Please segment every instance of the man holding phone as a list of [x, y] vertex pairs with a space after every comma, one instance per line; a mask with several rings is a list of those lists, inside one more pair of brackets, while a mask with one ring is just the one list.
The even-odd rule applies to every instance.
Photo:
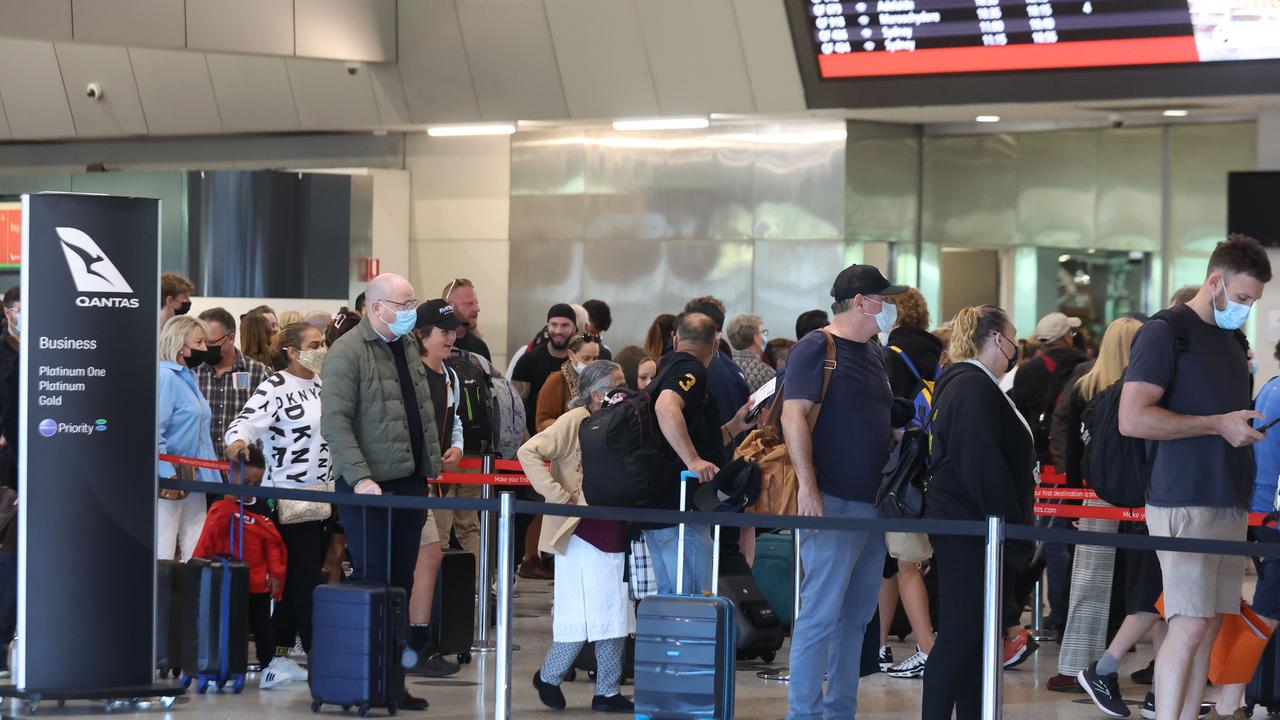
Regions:
[[[1123, 435], [1157, 442], [1145, 510], [1150, 535], [1244, 541], [1256, 463], [1251, 446], [1265, 437], [1250, 422], [1264, 416], [1252, 410], [1247, 345], [1239, 331], [1272, 274], [1266, 251], [1253, 239], [1234, 234], [1214, 249], [1201, 290], [1188, 303], [1170, 309], [1171, 317], [1147, 322], [1135, 339], [1120, 401], [1119, 428]], [[1238, 614], [1245, 567], [1244, 558], [1158, 551], [1163, 580], [1165, 612], [1169, 626], [1168, 635], [1157, 656], [1154, 685], [1156, 720], [1196, 720], [1207, 677], [1209, 655], [1224, 614]]]

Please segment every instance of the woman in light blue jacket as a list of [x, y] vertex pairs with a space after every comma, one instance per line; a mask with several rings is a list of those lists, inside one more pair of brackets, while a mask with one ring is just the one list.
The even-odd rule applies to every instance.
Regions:
[[[162, 328], [159, 341], [159, 352], [157, 438], [158, 454], [217, 461], [211, 435], [211, 408], [199, 389], [193, 370], [203, 363], [216, 364], [220, 354], [206, 345], [207, 329], [201, 320], [185, 315], [172, 317]], [[157, 555], [159, 559], [190, 559], [201, 534], [206, 512], [205, 494], [160, 489], [157, 517]], [[217, 471], [158, 461], [158, 477], [218, 482], [222, 479]]]

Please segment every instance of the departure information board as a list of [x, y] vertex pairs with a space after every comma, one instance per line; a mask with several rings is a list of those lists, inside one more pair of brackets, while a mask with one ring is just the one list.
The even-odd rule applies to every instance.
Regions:
[[1280, 0], [855, 0], [851, 2], [804, 0], [822, 79], [1017, 71], [1049, 69], [1134, 66], [1280, 58]]

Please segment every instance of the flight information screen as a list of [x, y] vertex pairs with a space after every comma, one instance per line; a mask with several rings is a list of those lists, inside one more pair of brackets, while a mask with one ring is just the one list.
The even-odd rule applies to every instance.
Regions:
[[855, 0], [851, 3], [804, 0], [821, 77], [827, 79], [1098, 67], [1113, 67], [1280, 58], [1280, 0]]

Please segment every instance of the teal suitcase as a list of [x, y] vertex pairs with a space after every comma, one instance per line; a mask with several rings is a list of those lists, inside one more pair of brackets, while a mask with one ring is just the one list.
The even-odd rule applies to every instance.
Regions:
[[782, 623], [789, 628], [792, 624], [794, 595], [795, 558], [794, 553], [794, 535], [790, 529], [757, 536], [755, 557], [752, 572], [760, 589]]

